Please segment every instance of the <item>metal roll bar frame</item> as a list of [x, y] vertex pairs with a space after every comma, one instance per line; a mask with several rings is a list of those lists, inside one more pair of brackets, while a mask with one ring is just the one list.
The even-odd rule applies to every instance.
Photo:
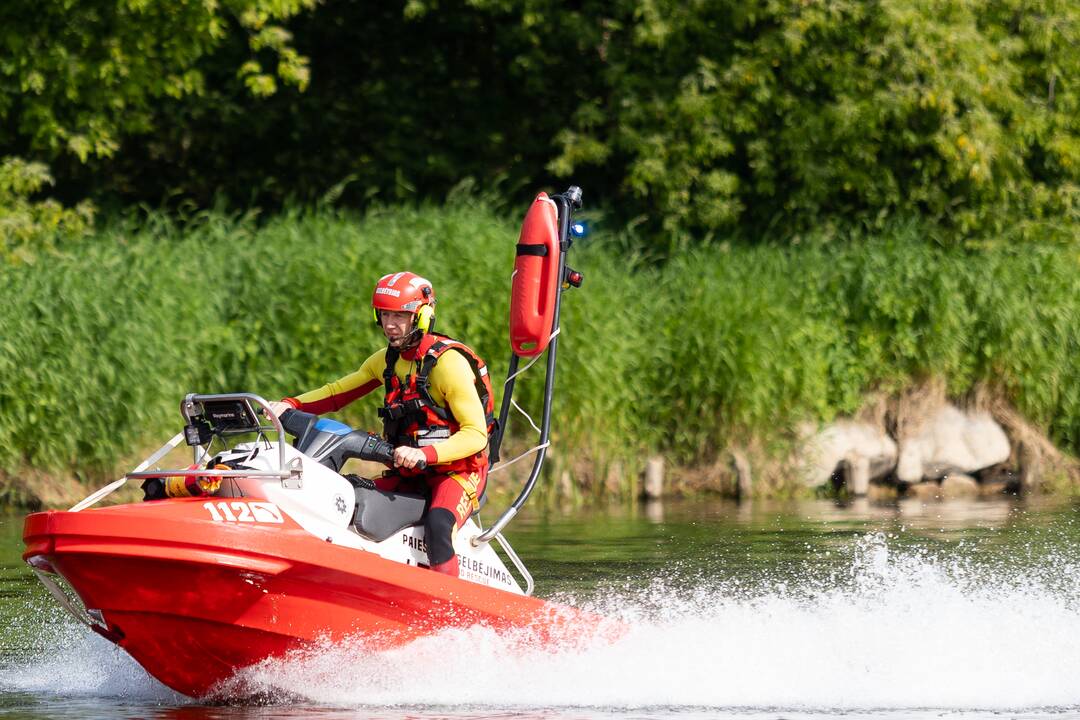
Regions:
[[[550, 339], [546, 349], [547, 353], [543, 411], [537, 453], [531, 472], [517, 498], [490, 527], [470, 540], [474, 546], [489, 542], [497, 536], [516, 515], [529, 497], [535, 486], [544, 463], [549, 442], [550, 421], [559, 335], [562, 293], [569, 287], [580, 285], [580, 275], [566, 266], [566, 254], [573, 242], [570, 230], [573, 212], [581, 207], [582, 190], [576, 186], [570, 186], [566, 192], [551, 197], [557, 208], [560, 255], [558, 276], [560, 280], [556, 295]], [[520, 358], [516, 353], [511, 353], [507, 374], [508, 379], [503, 395], [500, 409], [497, 435], [492, 445], [491, 457], [493, 462], [497, 460], [509, 414]], [[570, 273], [579, 276], [576, 282], [570, 283]]]
[[[207, 394], [203, 395], [190, 393], [181, 401], [180, 410], [184, 418], [191, 424], [197, 416], [195, 403], [221, 401], [240, 401], [246, 403], [250, 410], [253, 403], [264, 409], [264, 413], [271, 421], [271, 425], [259, 425], [251, 431], [262, 435], [266, 431], [274, 431], [278, 437], [278, 471], [194, 469], [137, 470], [126, 474], [124, 478], [139, 479], [170, 477], [275, 477], [284, 481], [299, 475], [301, 471], [299, 466], [286, 468], [284, 445], [285, 431], [280, 421], [270, 409], [269, 402], [260, 396], [252, 393]], [[167, 452], [178, 445], [182, 434], [175, 437], [158, 451], [145, 465], [155, 462]], [[199, 464], [206, 451], [201, 444], [193, 446], [194, 463]]]

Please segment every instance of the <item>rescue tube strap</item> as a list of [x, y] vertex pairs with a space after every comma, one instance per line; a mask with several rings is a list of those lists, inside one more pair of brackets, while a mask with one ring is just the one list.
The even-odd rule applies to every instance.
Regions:
[[516, 256], [533, 256], [544, 257], [548, 255], [548, 249], [546, 245], [540, 244], [516, 244]]
[[538, 434], [542, 432], [540, 428], [536, 424], [528, 413], [517, 404], [516, 400], [511, 399], [511, 403], [514, 408], [520, 413], [524, 416], [531, 426]]
[[522, 453], [516, 457], [508, 461], [500, 463], [489, 470], [488, 475], [490, 475], [503, 470], [515, 463], [532, 454], [550, 446], [550, 441], [536, 446]]
[[[529, 361], [526, 365], [507, 377], [504, 383], [504, 390], [511, 380], [527, 371], [539, 358], [543, 354], [538, 354]], [[549, 337], [549, 341], [561, 333], [561, 327], [554, 330]]]

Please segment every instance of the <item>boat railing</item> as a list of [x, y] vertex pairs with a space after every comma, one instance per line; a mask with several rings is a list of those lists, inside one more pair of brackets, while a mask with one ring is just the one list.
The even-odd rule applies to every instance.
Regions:
[[[299, 463], [287, 464], [285, 460], [284, 442], [285, 432], [280, 420], [271, 410], [269, 402], [260, 396], [252, 393], [194, 394], [185, 395], [180, 407], [181, 413], [188, 422], [183, 432], [173, 438], [137, 468], [124, 477], [132, 479], [144, 479], [168, 477], [259, 477], [278, 478], [285, 481], [295, 478], [299, 479], [301, 468]], [[204, 445], [200, 440], [198, 425], [203, 420], [205, 403], [239, 402], [238, 408], [246, 415], [245, 422], [226, 432], [215, 432], [213, 436], [222, 437], [226, 434], [258, 433], [262, 437], [267, 432], [273, 432], [277, 434], [278, 470], [223, 470], [194, 468], [145, 470], [183, 441], [193, 447], [195, 465], [201, 464], [209, 454], [209, 443]], [[271, 423], [265, 425], [259, 418], [253, 406], [257, 406]]]
[[[144, 479], [168, 477], [258, 477], [279, 478], [286, 487], [301, 487], [301, 463], [286, 463], [284, 448], [284, 429], [280, 421], [270, 409], [270, 403], [260, 396], [252, 393], [202, 394], [189, 393], [181, 402], [180, 410], [187, 423], [183, 431], [178, 433], [124, 476], [94, 492], [69, 509], [72, 513], [81, 511], [95, 504], [125, 484], [128, 479]], [[278, 470], [227, 470], [188, 468], [148, 470], [183, 442], [193, 447], [194, 459], [193, 465], [200, 465], [208, 456], [209, 443], [202, 443], [196, 425], [203, 402], [242, 402], [242, 407], [248, 415], [248, 424], [227, 433], [255, 432], [264, 437], [266, 432], [275, 432], [278, 438]], [[265, 424], [257, 418], [256, 407], [261, 409], [271, 424]]]
[[531, 597], [535, 587], [534, 579], [506, 538], [500, 532], [493, 537], [518, 571], [525, 582], [526, 586], [524, 594]]

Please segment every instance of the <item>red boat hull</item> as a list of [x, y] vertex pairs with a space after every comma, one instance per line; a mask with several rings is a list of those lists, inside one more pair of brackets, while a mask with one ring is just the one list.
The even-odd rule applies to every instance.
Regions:
[[530, 627], [540, 642], [580, 636], [585, 628], [598, 628], [600, 618], [586, 613], [387, 560], [376, 555], [318, 540], [289, 520], [274, 526], [210, 521], [202, 499], [191, 498], [74, 512], [51, 511], [29, 515], [24, 525], [25, 560], [39, 569], [59, 573], [76, 592], [87, 608], [100, 611], [110, 637], [162, 683], [188, 696], [203, 697], [241, 668], [310, 644], [360, 636], [377, 646], [390, 647], [445, 628], [483, 624], [497, 630]]

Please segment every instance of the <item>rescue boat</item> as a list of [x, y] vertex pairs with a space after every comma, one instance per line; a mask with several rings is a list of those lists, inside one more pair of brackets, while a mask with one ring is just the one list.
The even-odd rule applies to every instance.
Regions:
[[[565, 252], [571, 246], [570, 217], [580, 203], [580, 189], [573, 187], [559, 196], [540, 195], [526, 217], [518, 247], [511, 307], [512, 354], [500, 412], [499, 428], [506, 428], [520, 356], [535, 357], [547, 351], [546, 386], [539, 441], [532, 449], [533, 468], [517, 499], [486, 529], [475, 514], [454, 536], [461, 574], [455, 578], [428, 570], [422, 522], [426, 500], [423, 496], [382, 491], [356, 475], [342, 475], [347, 459], [389, 461], [393, 448], [379, 437], [335, 421], [292, 410], [275, 417], [265, 399], [253, 393], [187, 394], [179, 404], [184, 428], [132, 471], [66, 511], [46, 511], [27, 516], [24, 527], [25, 560], [57, 601], [90, 629], [127, 651], [147, 672], [172, 689], [192, 697], [245, 692], [232, 679], [245, 667], [307, 647], [359, 638], [372, 647], [390, 647], [447, 629], [481, 624], [498, 631], [524, 631], [535, 642], [575, 641], [606, 626], [602, 617], [533, 597], [534, 581], [502, 532], [527, 500], [538, 479], [548, 445], [561, 293], [582, 278], [565, 265]], [[128, 480], [140, 481], [148, 499], [141, 502], [92, 507]], [[191, 447], [192, 463], [184, 467], [161, 467], [162, 461], [183, 452], [182, 443]], [[491, 444], [492, 463], [497, 462], [502, 434], [496, 431]]]

